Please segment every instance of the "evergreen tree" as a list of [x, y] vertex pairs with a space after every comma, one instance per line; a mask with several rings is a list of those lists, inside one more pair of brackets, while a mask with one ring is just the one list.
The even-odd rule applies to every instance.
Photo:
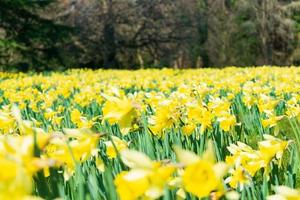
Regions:
[[36, 68], [40, 70], [53, 68], [55, 67], [64, 65], [64, 60], [60, 51], [70, 35], [71, 29], [63, 25], [59, 24], [48, 18], [42, 15], [42, 11], [53, 1], [47, 0], [34, 1], [22, 0], [0, 0], [0, 65], [7, 67], [12, 66], [19, 67], [23, 70]]

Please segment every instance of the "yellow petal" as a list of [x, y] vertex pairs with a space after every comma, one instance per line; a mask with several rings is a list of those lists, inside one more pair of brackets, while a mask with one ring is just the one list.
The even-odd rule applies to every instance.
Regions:
[[209, 139], [207, 146], [207, 148], [202, 157], [203, 160], [209, 161], [213, 163], [215, 163], [216, 162], [214, 148], [213, 142], [210, 140]]
[[220, 162], [216, 163], [213, 167], [213, 169], [217, 177], [221, 179], [226, 174], [228, 170], [228, 165], [224, 162]]
[[178, 160], [183, 164], [188, 165], [198, 162], [200, 159], [200, 157], [194, 153], [189, 151], [185, 150], [178, 146], [174, 146], [173, 148], [176, 154]]
[[151, 168], [153, 167], [153, 163], [151, 159], [149, 157], [142, 153], [134, 150], [124, 149], [126, 150], [121, 151], [121, 156], [122, 160], [128, 167], [133, 168]]

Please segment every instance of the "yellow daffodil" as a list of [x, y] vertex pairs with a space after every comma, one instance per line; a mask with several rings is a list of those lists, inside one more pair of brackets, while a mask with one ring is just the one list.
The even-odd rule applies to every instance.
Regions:
[[162, 163], [157, 161], [153, 161], [148, 157], [142, 153], [136, 151], [130, 150], [123, 150], [121, 153], [122, 160], [129, 168], [130, 166], [130, 171], [124, 171], [117, 175], [115, 182], [119, 196], [121, 200], [132, 200], [140, 198], [152, 199], [156, 199], [163, 195], [163, 191], [166, 186], [168, 181], [173, 173], [175, 169], [175, 167], [171, 165], [166, 165]]
[[157, 108], [155, 115], [150, 118], [149, 120], [150, 126], [151, 124], [150, 129], [154, 135], [161, 137], [164, 130], [167, 129], [172, 128], [172, 126], [178, 122], [180, 115], [179, 108], [178, 110], [177, 105], [169, 102], [165, 102], [165, 103]]
[[104, 142], [106, 146], [106, 153], [107, 155], [110, 159], [115, 158], [116, 158], [117, 154], [117, 150], [119, 152], [127, 148], [128, 146], [127, 142], [115, 136], [112, 136], [112, 141], [108, 141]]
[[200, 157], [191, 152], [182, 149], [178, 147], [175, 147], [175, 151], [178, 158], [179, 162], [181, 162], [185, 167], [184, 171], [182, 175], [182, 183], [185, 190], [195, 195], [200, 198], [209, 196], [213, 191], [218, 191], [219, 195], [223, 193], [222, 179], [226, 172], [227, 168], [225, 163], [215, 161], [215, 155], [214, 155], [212, 143], [210, 143], [207, 150], [202, 157]]
[[284, 151], [287, 147], [290, 141], [283, 141], [272, 136], [268, 135], [264, 135], [265, 140], [258, 143], [258, 150], [254, 150], [250, 147], [244, 143], [238, 142], [238, 145], [232, 144], [228, 147], [227, 147], [232, 155], [226, 157], [226, 162], [233, 167], [230, 171], [232, 175], [226, 180], [230, 185], [231, 187], [236, 188], [240, 185], [240, 189], [243, 189], [243, 186], [251, 183], [251, 180], [255, 175], [257, 171], [263, 168], [265, 169], [265, 175], [268, 175], [270, 162], [274, 161], [278, 161], [280, 167], [280, 162]]
[[103, 119], [108, 121], [111, 125], [117, 123], [120, 127], [121, 131], [124, 135], [128, 133], [132, 127], [133, 123], [133, 121], [136, 117], [136, 111], [133, 102], [127, 98], [121, 99], [114, 97], [107, 97], [107, 100], [103, 108]]
[[77, 162], [83, 162], [87, 160], [92, 156], [93, 156], [94, 152], [97, 152], [97, 144], [99, 140], [99, 135], [95, 134], [90, 131], [86, 129], [79, 130], [77, 129], [65, 129], [64, 131], [66, 135], [61, 134], [57, 134], [49, 143], [46, 148], [46, 156], [64, 165], [65, 165], [65, 178], [68, 180], [73, 173]]
[[236, 118], [235, 116], [230, 114], [231, 113], [223, 113], [218, 120], [220, 124], [220, 126], [222, 130], [228, 132], [235, 124], [236, 126]]

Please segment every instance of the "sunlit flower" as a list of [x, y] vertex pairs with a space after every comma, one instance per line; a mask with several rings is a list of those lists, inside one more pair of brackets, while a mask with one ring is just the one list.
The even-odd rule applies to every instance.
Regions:
[[210, 143], [207, 150], [202, 157], [200, 157], [191, 152], [182, 149], [175, 146], [175, 151], [179, 161], [185, 166], [184, 171], [182, 175], [182, 183], [185, 190], [195, 195], [200, 198], [209, 196], [213, 191], [217, 191], [221, 195], [224, 189], [223, 188], [222, 179], [225, 174], [227, 170], [227, 167], [225, 163], [215, 161], [215, 155], [214, 155], [212, 143]]
[[166, 165], [160, 162], [153, 161], [148, 157], [142, 153], [136, 151], [130, 150], [123, 150], [121, 153], [122, 160], [129, 168], [130, 166], [130, 171], [124, 171], [117, 175], [115, 182], [120, 199], [130, 200], [131, 199], [133, 200], [139, 198], [144, 197], [148, 199], [156, 199], [163, 195], [164, 188], [167, 186], [167, 182], [173, 173], [175, 169], [175, 167], [171, 165]]
[[103, 119], [108, 121], [111, 125], [117, 123], [120, 127], [122, 134], [126, 134], [130, 131], [131, 127], [132, 129], [133, 121], [136, 117], [136, 111], [133, 102], [127, 98], [121, 99], [114, 97], [107, 97], [107, 100], [103, 108]]

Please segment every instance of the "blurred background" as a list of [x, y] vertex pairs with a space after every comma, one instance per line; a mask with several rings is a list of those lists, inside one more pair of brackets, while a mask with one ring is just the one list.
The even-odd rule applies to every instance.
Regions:
[[300, 0], [294, 0], [59, 0], [55, 1], [45, 0], [0, 0], [0, 70], [8, 70], [15, 69], [24, 71], [31, 70], [63, 70], [69, 68], [105, 68], [130, 69], [156, 67], [191, 68], [231, 66], [284, 65], [300, 65]]

